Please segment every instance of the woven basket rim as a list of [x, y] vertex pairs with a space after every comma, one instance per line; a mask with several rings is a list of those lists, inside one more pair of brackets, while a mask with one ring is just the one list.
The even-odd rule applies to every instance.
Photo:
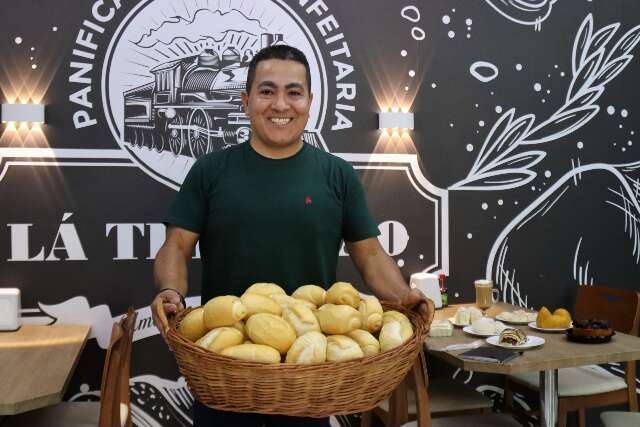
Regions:
[[[173, 352], [180, 371], [185, 377], [189, 388], [197, 400], [210, 407], [225, 411], [312, 417], [358, 413], [369, 410], [388, 398], [413, 365], [421, 350], [434, 314], [433, 305], [428, 303], [427, 316], [392, 302], [381, 301], [385, 310], [396, 310], [408, 316], [414, 327], [414, 336], [399, 347], [385, 352], [348, 361], [310, 364], [274, 363], [262, 363], [246, 361], [221, 355], [199, 347], [177, 331], [178, 322], [196, 308], [188, 308], [171, 318], [167, 341]], [[368, 386], [363, 390], [360, 385], [361, 381]], [[256, 389], [252, 380], [260, 384]]]
[[[419, 313], [408, 309], [396, 303], [387, 301], [379, 301], [383, 307], [402, 312], [403, 314], [414, 313], [408, 316], [412, 323], [414, 329], [414, 333], [412, 338], [398, 347], [388, 351], [366, 356], [356, 359], [338, 362], [326, 362], [310, 364], [280, 363], [264, 363], [247, 361], [212, 352], [197, 345], [183, 336], [177, 330], [180, 321], [190, 312], [203, 306], [195, 307], [189, 307], [173, 316], [170, 320], [170, 328], [167, 334], [167, 340], [172, 350], [175, 351], [174, 346], [185, 346], [209, 359], [230, 363], [239, 367], [242, 366], [254, 368], [259, 367], [283, 370], [294, 370], [299, 373], [302, 370], [314, 370], [321, 366], [331, 365], [337, 368], [347, 368], [351, 366], [359, 366], [365, 363], [375, 363], [381, 360], [403, 352], [414, 343], [419, 344], [423, 343], [428, 333], [427, 319]], [[423, 322], [416, 324], [413, 319], [419, 319]]]

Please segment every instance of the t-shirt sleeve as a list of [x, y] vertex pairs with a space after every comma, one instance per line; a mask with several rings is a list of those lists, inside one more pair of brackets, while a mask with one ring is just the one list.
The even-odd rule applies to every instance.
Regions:
[[343, 218], [343, 237], [345, 241], [353, 242], [363, 240], [372, 237], [378, 236], [380, 233], [367, 204], [366, 195], [361, 183], [356, 172], [351, 165], [347, 163], [344, 169], [345, 182], [344, 189]]
[[204, 183], [204, 165], [203, 160], [198, 160], [192, 167], [186, 177], [174, 201], [170, 207], [167, 215], [164, 221], [165, 225], [174, 225], [199, 234], [203, 233], [205, 228], [208, 209], [208, 201], [206, 195], [206, 189]]

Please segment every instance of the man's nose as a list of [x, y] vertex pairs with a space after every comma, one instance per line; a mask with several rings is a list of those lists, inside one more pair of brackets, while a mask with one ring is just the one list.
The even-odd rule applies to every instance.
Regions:
[[272, 105], [272, 109], [278, 111], [285, 111], [290, 108], [289, 107], [289, 103], [288, 103], [284, 94], [278, 94], [273, 101]]

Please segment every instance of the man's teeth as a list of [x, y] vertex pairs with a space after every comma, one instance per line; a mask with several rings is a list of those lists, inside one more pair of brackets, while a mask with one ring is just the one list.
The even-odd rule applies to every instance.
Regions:
[[278, 125], [284, 125], [288, 124], [291, 120], [291, 118], [271, 118], [270, 120], [274, 123]]

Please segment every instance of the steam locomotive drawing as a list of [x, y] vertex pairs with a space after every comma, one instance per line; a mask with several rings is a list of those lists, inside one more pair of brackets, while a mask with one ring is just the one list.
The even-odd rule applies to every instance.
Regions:
[[[197, 159], [204, 154], [248, 141], [250, 136], [250, 122], [242, 107], [240, 93], [245, 87], [249, 63], [255, 53], [250, 48], [240, 52], [237, 48], [229, 46], [220, 54], [213, 49], [204, 49], [198, 54], [160, 64], [149, 70], [154, 76], [154, 81], [124, 92], [124, 139], [132, 145], [155, 150], [159, 152], [169, 151], [176, 156], [183, 154]], [[261, 34], [260, 39], [262, 47], [281, 42], [283, 38], [281, 34]]]

